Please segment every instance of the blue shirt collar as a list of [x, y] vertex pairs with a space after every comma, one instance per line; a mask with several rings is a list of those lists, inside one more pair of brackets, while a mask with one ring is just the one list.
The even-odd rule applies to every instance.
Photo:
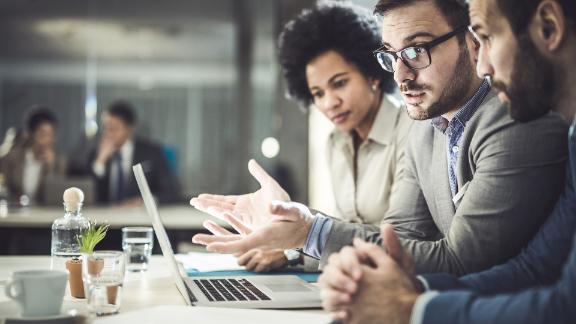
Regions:
[[431, 124], [437, 129], [443, 133], [444, 133], [449, 126], [456, 123], [460, 125], [463, 129], [467, 122], [474, 114], [480, 106], [491, 88], [487, 80], [483, 80], [482, 84], [477, 91], [470, 100], [468, 100], [464, 106], [458, 110], [454, 117], [450, 122], [442, 116], [436, 117], [431, 120]]

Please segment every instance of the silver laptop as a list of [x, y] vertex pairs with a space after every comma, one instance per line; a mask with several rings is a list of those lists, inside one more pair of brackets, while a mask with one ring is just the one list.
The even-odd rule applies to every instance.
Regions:
[[56, 175], [48, 175], [45, 180], [44, 189], [44, 204], [51, 206], [62, 206], [62, 193], [67, 189], [71, 187], [76, 187], [81, 189], [84, 194], [84, 205], [92, 205], [95, 201], [95, 187], [94, 180], [90, 177], [70, 177], [72, 178]]
[[157, 206], [150, 190], [144, 173], [141, 164], [136, 164], [133, 168], [136, 180], [163, 254], [170, 267], [178, 289], [185, 299], [187, 304], [197, 306], [231, 307], [240, 308], [270, 308], [279, 309], [302, 308], [321, 308], [321, 303], [319, 289], [296, 276], [288, 275], [256, 275], [250, 276], [188, 277], [181, 264], [176, 261], [169, 239], [159, 216]]

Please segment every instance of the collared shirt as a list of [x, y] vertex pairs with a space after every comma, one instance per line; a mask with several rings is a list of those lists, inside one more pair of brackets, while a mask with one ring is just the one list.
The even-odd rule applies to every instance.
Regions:
[[458, 191], [457, 177], [455, 172], [460, 150], [461, 139], [467, 122], [472, 117], [479, 107], [490, 90], [490, 84], [484, 79], [480, 87], [474, 95], [455, 115], [450, 121], [441, 116], [434, 118], [431, 122], [434, 127], [441, 132], [446, 135], [447, 149], [448, 175], [452, 196], [455, 196]]
[[[128, 139], [117, 152], [121, 155], [122, 172], [124, 182], [125, 184], [131, 171], [130, 167], [131, 168], [134, 150], [134, 143], [132, 139]], [[105, 175], [106, 170], [106, 166], [95, 162], [92, 166], [93, 171], [95, 175], [101, 178]], [[112, 162], [110, 169], [110, 179], [116, 179], [118, 172], [118, 164], [114, 161], [114, 154], [111, 158]], [[117, 181], [110, 181], [109, 193], [116, 193], [116, 189]]]
[[[432, 120], [433, 126], [443, 132], [449, 129], [451, 134], [447, 138], [450, 144], [458, 145], [460, 139], [464, 131], [464, 127], [466, 123], [476, 111], [483, 101], [490, 89], [489, 84], [485, 79], [477, 91], [456, 114], [451, 123], [449, 123], [443, 117], [439, 117]], [[305, 254], [319, 259], [326, 244], [332, 224], [334, 220], [327, 217], [315, 217], [312, 227], [317, 231], [309, 231], [303, 250]], [[454, 186], [453, 192], [456, 192], [457, 186], [456, 176], [454, 171], [456, 166], [458, 151], [452, 157], [448, 152], [448, 161], [449, 169], [448, 173], [451, 187]], [[451, 152], [454, 146], [448, 144], [447, 151]], [[439, 124], [445, 123], [445, 129]], [[315, 224], [317, 222], [320, 224]]]
[[110, 173], [110, 179], [115, 179], [114, 181], [110, 181], [110, 193], [115, 193], [117, 197], [122, 197], [118, 195], [119, 188], [117, 188], [119, 182], [117, 179], [119, 173], [123, 176], [122, 182], [125, 184], [131, 171], [132, 160], [134, 148], [134, 144], [133, 140], [129, 139], [124, 144], [117, 152], [120, 156], [121, 165], [122, 171], [121, 173], [119, 171], [119, 166], [116, 158], [115, 160], [113, 154], [112, 160], [113, 162], [111, 166]]
[[402, 108], [396, 106], [385, 97], [384, 97], [366, 140], [362, 142], [355, 152], [353, 134], [335, 129], [329, 138], [327, 144], [327, 160], [330, 173], [336, 209], [334, 217], [349, 222], [372, 224], [379, 224], [388, 209], [390, 195], [396, 171], [403, 162], [403, 154], [401, 154], [413, 122]]
[[23, 193], [27, 195], [31, 200], [34, 200], [37, 193], [37, 191], [42, 172], [42, 162], [38, 161], [34, 156], [34, 154], [31, 149], [25, 151], [24, 165], [23, 172]]

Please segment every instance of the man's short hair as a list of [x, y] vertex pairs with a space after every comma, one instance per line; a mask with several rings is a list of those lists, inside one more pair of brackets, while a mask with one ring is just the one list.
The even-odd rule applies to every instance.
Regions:
[[118, 100], [111, 103], [106, 110], [107, 113], [122, 120], [126, 126], [134, 126], [137, 121], [137, 116], [135, 112], [134, 106], [129, 102], [125, 100]]
[[37, 106], [32, 106], [27, 114], [25, 119], [25, 123], [26, 131], [31, 134], [35, 132], [42, 124], [47, 123], [51, 124], [55, 129], [58, 125], [58, 121], [56, 117], [52, 111], [48, 107], [43, 106], [35, 105]]
[[[528, 26], [535, 12], [542, 0], [522, 0], [520, 4], [517, 0], [496, 0], [499, 9], [508, 20], [515, 35], [519, 35], [527, 31]], [[576, 26], [576, 0], [556, 0], [561, 6], [567, 19], [572, 23], [572, 29]]]
[[[391, 10], [402, 7], [414, 4], [414, 3], [428, 1], [433, 1], [446, 20], [450, 27], [454, 29], [469, 25], [470, 21], [468, 11], [468, 6], [466, 2], [462, 0], [379, 0], [375, 6], [374, 13], [380, 15], [382, 15]], [[463, 38], [461, 33], [459, 36]]]

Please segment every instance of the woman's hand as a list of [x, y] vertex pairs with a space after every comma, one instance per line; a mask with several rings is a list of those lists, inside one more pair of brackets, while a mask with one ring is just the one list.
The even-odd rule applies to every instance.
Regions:
[[288, 260], [284, 254], [284, 250], [280, 249], [266, 250], [258, 249], [254, 249], [245, 253], [238, 257], [238, 264], [246, 267], [246, 270], [258, 272], [265, 272], [269, 271], [283, 268], [288, 265]]

